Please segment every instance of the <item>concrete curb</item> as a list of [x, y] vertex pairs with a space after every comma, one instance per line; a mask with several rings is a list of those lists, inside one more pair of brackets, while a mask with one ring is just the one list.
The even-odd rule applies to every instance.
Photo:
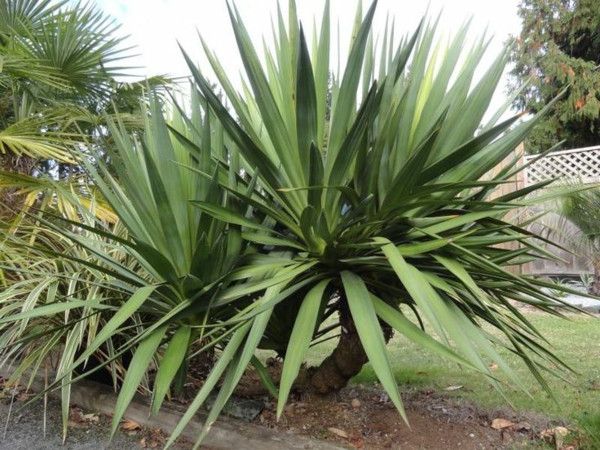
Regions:
[[[324, 441], [315, 440], [288, 432], [278, 432], [236, 420], [223, 417], [213, 424], [209, 433], [203, 442], [203, 447], [214, 449], [274, 450], [291, 449], [338, 450], [346, 448]], [[148, 402], [142, 396], [136, 396], [126, 411], [124, 417], [130, 420], [134, 421], [147, 428], [161, 428], [166, 434], [171, 434], [185, 411], [185, 407], [180, 407], [170, 404], [164, 404], [157, 415], [151, 415]], [[118, 396], [102, 384], [84, 380], [73, 384], [71, 390], [71, 403], [76, 404], [86, 411], [100, 412], [111, 416]], [[180, 436], [194, 443], [202, 430], [203, 420], [206, 416], [199, 413], [187, 426]], [[39, 375], [34, 378], [31, 388], [37, 391], [43, 390], [45, 385], [43, 377]], [[49, 394], [53, 398], [60, 399], [60, 392], [56, 391]], [[6, 375], [10, 375], [10, 371], [5, 370]]]

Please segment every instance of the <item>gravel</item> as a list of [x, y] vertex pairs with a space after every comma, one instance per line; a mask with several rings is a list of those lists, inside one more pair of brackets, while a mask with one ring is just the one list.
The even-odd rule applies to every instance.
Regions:
[[[71, 423], [65, 444], [62, 443], [62, 423], [59, 400], [49, 399], [46, 420], [47, 428], [44, 436], [43, 428], [44, 406], [41, 400], [28, 405], [20, 401], [14, 401], [9, 418], [10, 398], [0, 398], [0, 450], [39, 450], [54, 449], [77, 450], [125, 449], [130, 450], [143, 448], [145, 442], [147, 448], [160, 448], [164, 446], [155, 438], [151, 438], [149, 430], [126, 432], [119, 430], [111, 442], [109, 430], [109, 419], [98, 415], [99, 423], [93, 421], [89, 422]], [[172, 447], [176, 449], [185, 449], [190, 447], [184, 444]]]

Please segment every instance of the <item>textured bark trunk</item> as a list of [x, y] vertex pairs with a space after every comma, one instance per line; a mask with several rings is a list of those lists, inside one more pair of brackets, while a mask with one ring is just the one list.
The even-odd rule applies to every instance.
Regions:
[[[35, 159], [24, 155], [18, 156], [12, 153], [8, 152], [0, 156], [0, 170], [8, 172], [15, 172], [20, 174], [29, 175], [31, 174], [37, 162]], [[20, 194], [18, 188], [0, 188], [0, 220], [8, 220], [14, 217], [14, 212], [20, 210], [24, 199], [24, 195]]]
[[[337, 346], [331, 354], [314, 371], [310, 379], [311, 387], [314, 391], [320, 394], [325, 394], [339, 390], [346, 386], [349, 380], [360, 372], [362, 368], [368, 359], [361, 342], [349, 310], [347, 302], [345, 298], [341, 296], [340, 300], [339, 317], [341, 328], [341, 335]], [[393, 330], [388, 325], [380, 323], [386, 343], [392, 338]]]

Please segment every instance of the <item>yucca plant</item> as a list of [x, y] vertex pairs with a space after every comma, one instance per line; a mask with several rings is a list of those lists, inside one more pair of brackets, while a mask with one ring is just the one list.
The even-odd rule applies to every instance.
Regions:
[[[254, 249], [248, 249], [239, 226], [216, 220], [190, 204], [190, 199], [212, 203], [239, 213], [246, 208], [219, 187], [220, 172], [211, 154], [224, 153], [227, 140], [218, 126], [210, 127], [211, 116], [197, 100], [190, 113], [199, 129], [183, 129], [181, 111], [174, 110], [170, 121], [175, 133], [170, 133], [159, 102], [155, 98], [147, 112], [143, 135], [131, 135], [123, 124], [110, 122], [110, 137], [115, 146], [109, 150], [110, 168], [99, 157], [84, 161], [87, 172], [118, 219], [116, 224], [98, 219], [99, 214], [77, 195], [70, 196], [70, 206], [75, 207], [79, 221], [44, 209], [24, 216], [33, 223], [30, 229], [20, 225], [17, 232], [31, 231], [33, 243], [3, 230], [5, 242], [12, 244], [1, 267], [6, 276], [6, 288], [0, 297], [0, 365], [15, 363], [16, 369], [9, 382], [16, 380], [29, 368], [34, 376], [49, 356], [62, 354], [55, 378], [47, 389], [63, 388], [64, 433], [66, 433], [69, 383], [86, 375], [80, 368], [94, 354], [106, 366], [122, 367], [117, 359], [132, 353], [127, 373], [119, 383], [120, 395], [114, 416], [113, 433], [137, 389], [151, 389], [153, 401], [153, 411], [157, 411], [172, 387], [184, 384], [191, 349], [202, 351], [222, 350], [221, 358], [201, 391], [204, 399], [211, 393], [232, 358], [239, 363], [224, 376], [233, 389], [252, 357], [272, 310], [250, 313], [250, 309], [275, 297], [296, 274], [303, 271], [303, 264], [288, 260], [277, 261], [279, 275], [265, 279], [275, 263], [272, 256], [265, 265]], [[211, 420], [215, 419], [232, 391], [225, 389], [217, 400]], [[231, 160], [227, 184], [235, 189], [239, 177]], [[145, 376], [150, 366], [157, 368], [151, 386]], [[74, 286], [66, 292], [54, 286], [53, 282]], [[92, 331], [87, 330], [90, 319], [95, 324]], [[190, 154], [189, 147], [203, 151]], [[50, 335], [47, 345], [38, 345]], [[26, 296], [28, 287], [35, 293]], [[59, 182], [51, 183], [56, 191]]]
[[[313, 32], [312, 51], [297, 18], [294, 2], [290, 2], [287, 25], [280, 10], [273, 45], [260, 57], [235, 7], [230, 8], [231, 21], [246, 75], [241, 94], [213, 52], [203, 45], [227, 100], [215, 94], [201, 70], [185, 55], [197, 86], [240, 153], [244, 171], [258, 181], [252, 193], [223, 184], [235, 197], [251, 206], [251, 213], [243, 215], [199, 200], [192, 203], [217, 219], [242, 226], [248, 240], [258, 247], [307, 266], [290, 284], [303, 287], [285, 298], [277, 297], [268, 304], [274, 309], [260, 345], [277, 350], [284, 359], [278, 402], [280, 415], [309, 345], [324, 332], [326, 318], [338, 316], [340, 337], [335, 351], [311, 372], [311, 387], [321, 394], [339, 389], [369, 361], [392, 401], [405, 416], [385, 345], [393, 329], [426, 348], [485, 375], [501, 390], [488, 366], [495, 361], [516, 385], [523, 385], [496, 350], [499, 345], [520, 356], [543, 386], [542, 370], [563, 364], [539, 342], [544, 340], [512, 303], [517, 300], [556, 315], [557, 303], [540, 289], [546, 282], [512, 273], [507, 267], [550, 256], [532, 242], [530, 233], [504, 219], [509, 212], [527, 203], [525, 196], [537, 190], [542, 184], [493, 198], [494, 190], [521, 170], [513, 162], [493, 178], [484, 181], [486, 174], [510, 155], [536, 123], [536, 118], [523, 122], [517, 116], [498, 123], [499, 114], [486, 123], [482, 122], [508, 57], [504, 51], [478, 80], [475, 74], [487, 46], [484, 39], [465, 52], [467, 28], [461, 28], [450, 44], [436, 43], [434, 26], [423, 23], [414, 34], [396, 45], [391, 28], [380, 37], [381, 46], [376, 50], [371, 26], [375, 10], [374, 2], [362, 21], [359, 9], [345, 68], [330, 79], [330, 17], [327, 3], [318, 36]], [[416, 312], [421, 328], [407, 318], [405, 306]], [[482, 325], [498, 329], [506, 338], [498, 341]], [[518, 243], [518, 249], [509, 250], [507, 243]], [[264, 247], [265, 236], [271, 236], [270, 246]]]

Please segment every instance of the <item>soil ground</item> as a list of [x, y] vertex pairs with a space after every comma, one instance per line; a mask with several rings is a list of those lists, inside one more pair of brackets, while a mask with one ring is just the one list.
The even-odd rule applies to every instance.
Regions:
[[[278, 423], [275, 419], [273, 410], [265, 409], [255, 422], [265, 426], [286, 430], [316, 438], [334, 441], [349, 448], [414, 450], [429, 449], [463, 449], [468, 450], [518, 448], [543, 439], [543, 435], [551, 434], [554, 428], [563, 424], [549, 421], [541, 417], [522, 417], [507, 409], [488, 412], [479, 410], [476, 406], [439, 396], [431, 392], [415, 392], [402, 396], [410, 428], [404, 422], [387, 396], [377, 389], [351, 385], [330, 398], [316, 397], [305, 397], [293, 399], [286, 408], [284, 415]], [[500, 430], [494, 419], [503, 419], [505, 427]], [[552, 436], [547, 436], [546, 441], [552, 441]]]
[[[551, 423], [542, 418], [520, 417], [507, 410], [489, 412], [481, 411], [475, 406], [439, 396], [432, 392], [415, 391], [404, 395], [405, 408], [411, 428], [407, 427], [386, 395], [376, 388], [353, 385], [330, 397], [311, 396], [307, 395], [292, 397], [279, 423], [275, 418], [275, 405], [266, 401], [266, 407], [254, 421], [256, 425], [313, 438], [327, 440], [345, 448], [418, 450], [425, 449], [463, 449], [467, 450], [520, 448], [524, 444], [543, 439], [542, 435], [560, 424]], [[35, 450], [63, 448], [69, 450], [162, 448], [166, 437], [161, 430], [140, 429], [135, 422], [124, 422], [112, 443], [109, 438], [110, 418], [91, 411], [83, 411], [75, 405], [71, 406], [68, 437], [63, 447], [61, 436], [60, 403], [54, 399], [49, 401], [47, 411], [47, 428], [45, 437], [43, 431], [44, 408], [41, 400], [25, 407], [28, 394], [20, 392], [10, 407], [10, 397], [0, 398], [0, 414], [2, 429], [0, 433], [0, 450]], [[510, 425], [503, 429], [493, 429], [493, 419], [503, 419]], [[174, 448], [180, 450], [192, 448], [188, 443], [182, 442]], [[585, 448], [576, 446], [563, 449]], [[242, 441], [238, 448], [244, 449]]]

